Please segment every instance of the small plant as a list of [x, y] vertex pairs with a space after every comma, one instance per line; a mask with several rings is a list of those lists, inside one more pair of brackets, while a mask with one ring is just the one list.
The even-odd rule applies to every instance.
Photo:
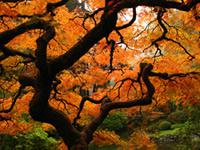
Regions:
[[162, 121], [161, 123], [160, 121], [159, 127], [158, 125], [159, 130], [167, 130], [171, 129], [171, 123], [168, 121]]
[[187, 121], [188, 117], [187, 113], [183, 112], [185, 111], [177, 110], [179, 111], [176, 111], [172, 113], [168, 116], [169, 121], [171, 121], [173, 123], [183, 123]]
[[30, 122], [30, 115], [29, 114], [24, 112], [24, 113], [21, 114], [21, 116], [27, 124], [28, 123]]
[[107, 117], [102, 124], [102, 128], [106, 128], [106, 129], [115, 131], [118, 130], [122, 129], [128, 122], [128, 118], [124, 113], [120, 112], [116, 112], [112, 114]]
[[128, 142], [129, 144], [129, 149], [144, 150], [156, 150], [157, 148], [157, 146], [153, 140], [151, 140], [151, 139], [146, 132], [141, 130], [138, 130], [132, 134]]
[[171, 100], [167, 102], [168, 107], [170, 110], [170, 112], [172, 112], [176, 111], [177, 107], [174, 101]]
[[37, 128], [27, 134], [17, 134], [16, 136], [6, 135], [4, 134], [0, 135], [0, 140], [1, 142], [0, 149], [5, 150], [14, 150], [12, 149], [19, 150], [56, 150], [58, 146], [57, 144], [59, 143], [53, 138], [51, 137], [48, 137], [48, 134], [41, 128]]
[[111, 145], [109, 146], [115, 145], [119, 147], [121, 147], [125, 148], [127, 145], [127, 143], [123, 140], [121, 139], [119, 135], [118, 135], [113, 131], [103, 130], [99, 130], [95, 132], [93, 139], [93, 143], [96, 145], [101, 146], [99, 147], [104, 146], [106, 146]]

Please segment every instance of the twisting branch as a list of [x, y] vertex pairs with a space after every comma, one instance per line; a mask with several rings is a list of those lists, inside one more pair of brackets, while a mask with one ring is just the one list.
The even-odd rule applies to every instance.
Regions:
[[164, 73], [151, 72], [150, 75], [151, 76], [156, 76], [162, 79], [166, 80], [170, 80], [174, 78], [179, 78], [186, 77], [191, 75], [195, 76], [193, 75], [200, 75], [200, 72], [196, 72], [192, 71], [194, 72], [180, 73], [176, 73], [172, 74]]
[[1, 46], [6, 44], [11, 41], [11, 40], [17, 36], [26, 32], [33, 29], [44, 29], [44, 30], [49, 28], [50, 24], [48, 21], [45, 21], [39, 18], [36, 17], [18, 26], [13, 29], [5, 31], [0, 34], [0, 44]]
[[106, 96], [105, 96], [99, 100], [96, 100], [92, 98], [88, 97], [82, 97], [82, 99], [79, 105], [79, 110], [76, 116], [73, 121], [72, 125], [77, 126], [77, 123], [78, 119], [82, 118], [80, 116], [80, 115], [84, 107], [85, 102], [88, 101], [94, 104], [100, 104], [108, 97]]
[[0, 115], [0, 121], [7, 121], [5, 122], [10, 121], [11, 121], [11, 117], [5, 116]]
[[[117, 81], [114, 85], [111, 90], [117, 90], [118, 95], [117, 93], [116, 97], [113, 98], [113, 100], [117, 98], [120, 98], [120, 93], [121, 95], [120, 91], [125, 82], [130, 81], [131, 81], [131, 83], [130, 87], [133, 86], [134, 88], [134, 85], [133, 84], [137, 82], [139, 82], [139, 80], [137, 80], [130, 78], [124, 78], [124, 79]], [[129, 94], [129, 91], [128, 92]]]
[[55, 34], [55, 30], [53, 26], [49, 23], [45, 23], [45, 26], [43, 28], [45, 31], [45, 33], [40, 37], [36, 40], [37, 45], [36, 54], [36, 65], [38, 69], [39, 69], [41, 73], [44, 72], [44, 74], [48, 72], [47, 63], [47, 46], [50, 40], [54, 38]]
[[[155, 89], [148, 77], [153, 76], [152, 72], [153, 66], [150, 64], [141, 64], [140, 69], [140, 77], [147, 89], [147, 91], [142, 98], [125, 102], [112, 102], [108, 100], [102, 101], [101, 106], [101, 112], [89, 125], [84, 128], [84, 133], [78, 131], [71, 125], [71, 121], [67, 115], [49, 105], [48, 101], [51, 95], [53, 81], [59, 72], [69, 68], [76, 62], [104, 37], [108, 37], [111, 32], [115, 29], [117, 21], [117, 13], [126, 8], [135, 8], [138, 6], [159, 7], [166, 8], [172, 8], [185, 11], [188, 11], [197, 4], [200, 0], [192, 0], [191, 3], [185, 4], [178, 2], [166, 0], [161, 1], [157, 0], [150, 1], [148, 0], [106, 0], [106, 7], [99, 23], [75, 44], [63, 54], [56, 58], [47, 62], [46, 57], [46, 50], [48, 42], [54, 37], [55, 33], [54, 28], [46, 21], [37, 18], [20, 25], [14, 29], [0, 33], [0, 45], [4, 46], [11, 40], [17, 36], [32, 29], [43, 29], [44, 33], [37, 39], [36, 61], [36, 65], [39, 69], [36, 79], [32, 80], [27, 83], [25, 79], [30, 80], [30, 78], [18, 79], [23, 86], [34, 84], [35, 93], [30, 103], [30, 107], [29, 111], [31, 116], [35, 120], [52, 124], [56, 128], [63, 139], [70, 149], [80, 149], [81, 144], [86, 145], [91, 141], [93, 133], [107, 116], [111, 110], [119, 108], [127, 108], [131, 107], [151, 104], [153, 95], [155, 91]], [[47, 4], [45, 13], [35, 15], [40, 17], [49, 14], [54, 15], [56, 8], [64, 5], [69, 0], [61, 0], [58, 2]], [[164, 32], [166, 26], [162, 26], [162, 20], [161, 21], [160, 25]], [[21, 0], [7, 0], [10, 1], [16, 2]], [[128, 25], [135, 21], [130, 21]], [[162, 18], [162, 14], [158, 17]], [[81, 149], [88, 149], [85, 147]], [[86, 136], [87, 140], [84, 140]]]
[[61, 1], [54, 3], [48, 3], [46, 9], [46, 13], [50, 12], [52, 16], [53, 14], [54, 16], [54, 12], [53, 11], [58, 7], [65, 5], [68, 1], [69, 0], [61, 0]]
[[58, 101], [63, 104], [63, 105], [66, 111], [67, 109], [66, 104], [74, 107], [78, 109], [79, 109], [77, 106], [69, 102], [65, 99], [64, 98], [60, 98], [58, 95], [62, 94], [58, 91], [57, 87], [60, 83], [61, 85], [61, 80], [60, 80], [57, 78], [56, 77], [52, 84], [52, 90], [54, 91], [53, 95], [50, 100], [52, 99], [56, 99], [54, 100]]
[[113, 102], [109, 101], [101, 105], [101, 111], [99, 115], [95, 118], [94, 119], [89, 125], [84, 128], [84, 131], [87, 135], [87, 140], [90, 141], [94, 132], [107, 116], [111, 110], [119, 108], [127, 108], [135, 106], [138, 106], [147, 105], [151, 103], [153, 95], [155, 91], [155, 89], [151, 82], [149, 80], [149, 74], [150, 74], [153, 67], [151, 64], [141, 63], [140, 66], [140, 71], [142, 75], [141, 74], [142, 79], [144, 82], [147, 88], [147, 93], [145, 97], [137, 100], [127, 101], [129, 102]]
[[168, 41], [170, 41], [176, 44], [183, 49], [186, 54], [188, 55], [188, 59], [191, 60], [195, 58], [195, 56], [190, 53], [182, 44], [172, 39], [166, 37], [165, 39]]
[[0, 57], [0, 61], [10, 56], [16, 56], [16, 55], [20, 56], [24, 58], [29, 58], [32, 62], [33, 60], [34, 62], [35, 58], [32, 54], [28, 54], [18, 51], [12, 49], [4, 46], [2, 45], [0, 45], [0, 49], [3, 53], [3, 57], [1, 59]]
[[80, 18], [84, 18], [84, 19], [82, 23], [83, 28], [87, 31], [89, 30], [85, 27], [85, 22], [88, 21], [86, 20], [91, 18], [94, 22], [94, 25], [98, 24], [97, 23], [95, 19], [95, 15], [97, 15], [100, 11], [104, 10], [104, 8], [100, 8], [96, 10], [91, 14], [86, 13], [84, 17], [78, 17]]
[[126, 28], [130, 26], [135, 22], [137, 14], [136, 12], [136, 8], [132, 8], [133, 10], [133, 15], [131, 21], [130, 19], [130, 23], [129, 21], [128, 23], [118, 27], [116, 27], [116, 30], [121, 30]]
[[58, 85], [61, 84], [61, 80], [60, 80], [57, 78], [56, 77], [52, 84], [52, 88], [54, 92], [53, 98], [55, 98], [57, 94], [60, 94], [57, 88]]
[[191, 75], [200, 75], [200, 72], [179, 73], [174, 74], [160, 73], [152, 72], [153, 66], [152, 64], [142, 63], [140, 65], [140, 71], [138, 74], [138, 79], [133, 81], [138, 81], [140, 77], [142, 79], [147, 89], [145, 96], [139, 99], [129, 101], [125, 102], [117, 102], [109, 101], [101, 105], [101, 111], [99, 115], [95, 118], [94, 119], [89, 125], [85, 127], [83, 131], [87, 134], [87, 140], [90, 141], [94, 132], [107, 116], [111, 110], [121, 108], [129, 108], [135, 106], [139, 106], [148, 105], [152, 103], [153, 96], [155, 92], [155, 90], [154, 86], [149, 79], [149, 77], [158, 77], [165, 80], [171, 80], [172, 78], [185, 77]]
[[87, 13], [83, 16], [76, 16], [70, 19], [71, 20], [73, 20], [77, 18], [83, 18], [82, 26], [87, 32], [88, 30], [85, 25], [85, 24], [88, 19], [92, 19], [94, 23], [94, 25], [98, 25], [97, 24], [95, 17], [95, 14], [96, 16], [99, 12], [104, 10], [104, 8], [100, 8], [98, 9], [91, 13], [92, 14]]
[[32, 29], [42, 29], [46, 31], [42, 36], [37, 39], [36, 44], [37, 42], [36, 57], [36, 65], [41, 72], [42, 70], [45, 74], [47, 71], [47, 63], [46, 59], [47, 59], [46, 51], [48, 42], [55, 36], [55, 30], [53, 26], [48, 22], [38, 18], [34, 18], [22, 24], [13, 29], [6, 31], [0, 34], [0, 47], [2, 47], [2, 51], [8, 55], [10, 55], [14, 53], [18, 55], [29, 57], [33, 58], [31, 57], [33, 56], [26, 55], [22, 53], [12, 50], [12, 51], [7, 48], [6, 49], [3, 45], [7, 44], [8, 42], [17, 36]]
[[145, 50], [153, 46], [157, 47], [156, 48], [156, 51], [153, 57], [155, 57], [153, 58], [161, 56], [163, 55], [158, 43], [161, 41], [166, 40], [166, 41], [170, 41], [176, 44], [184, 50], [187, 55], [188, 55], [190, 60], [194, 59], [195, 57], [187, 51], [187, 50], [182, 44], [178, 42], [173, 39], [169, 38], [166, 36], [168, 32], [168, 31], [164, 23], [166, 22], [162, 19], [162, 18], [164, 14], [165, 12], [166, 14], [166, 10], [162, 8], [160, 9], [159, 9], [157, 17], [158, 22], [163, 31], [161, 36], [159, 37], [151, 43], [152, 44], [143, 50]]
[[152, 23], [156, 21], [158, 19], [153, 19], [155, 20], [150, 21], [142, 31], [136, 34], [133, 38], [136, 38], [140, 36], [141, 34], [142, 36], [142, 32], [143, 33], [147, 30], [148, 32], [148, 29]]
[[23, 87], [25, 86], [21, 85], [17, 93], [13, 99], [12, 103], [10, 107], [11, 108], [9, 108], [5, 110], [0, 110], [0, 113], [7, 113], [11, 111], [14, 107], [16, 103], [17, 100], [21, 94], [23, 89], [25, 88]]
[[[59, 1], [54, 3], [48, 2], [50, 3], [47, 3], [45, 12], [38, 14], [33, 14], [29, 15], [23, 14], [18, 14], [14, 17], [24, 18], [39, 17], [43, 17], [49, 14], [50, 12], [50, 15], [54, 16], [55, 15], [54, 12], [55, 9], [64, 5], [69, 1], [67, 0], [61, 0]], [[2, 0], [3, 3], [14, 3], [15, 5], [11, 7], [9, 6], [11, 8], [15, 7], [21, 2], [25, 2], [26, 4], [27, 0]], [[12, 17], [12, 16], [5, 14], [3, 15], [0, 16], [2, 17]]]
[[160, 8], [157, 15], [157, 19], [159, 24], [163, 30], [162, 35], [156, 39], [157, 40], [152, 41], [151, 45], [144, 49], [144, 51], [149, 48], [153, 46], [154, 45], [157, 49], [155, 54], [154, 57], [159, 57], [155, 55], [158, 54], [156, 53], [160, 52], [158, 53], [162, 55], [161, 51], [159, 47], [158, 42], [159, 42], [165, 39], [167, 32], [168, 32], [166, 27], [165, 26], [162, 22], [162, 18], [164, 14], [166, 11], [165, 9]]

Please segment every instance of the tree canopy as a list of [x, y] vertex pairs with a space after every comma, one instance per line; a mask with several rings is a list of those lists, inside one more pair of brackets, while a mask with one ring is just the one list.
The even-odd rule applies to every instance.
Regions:
[[[187, 105], [194, 105], [199, 101], [200, 85], [199, 79], [200, 71], [200, 41], [200, 29], [199, 12], [200, 6], [198, 0], [110, 0], [103, 1], [83, 0], [0, 0], [0, 75], [1, 88], [0, 111], [1, 114], [12, 112], [14, 108], [20, 100], [24, 99], [29, 105], [28, 112], [34, 120], [53, 125], [55, 127], [69, 149], [87, 149], [89, 144], [92, 140], [95, 132], [112, 110], [126, 108], [131, 112], [139, 108], [133, 106], [149, 106], [143, 109], [150, 109], [159, 103], [163, 103], [171, 99], [175, 99], [180, 103]], [[4, 120], [9, 119], [0, 114], [0, 120]], [[92, 116], [91, 120], [84, 119], [88, 114]], [[19, 112], [22, 106], [18, 106]]]

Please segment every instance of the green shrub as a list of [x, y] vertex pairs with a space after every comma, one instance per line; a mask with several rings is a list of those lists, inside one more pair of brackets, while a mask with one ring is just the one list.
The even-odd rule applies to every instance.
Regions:
[[103, 128], [107, 128], [105, 129], [116, 131], [121, 129], [127, 124], [128, 120], [128, 118], [124, 113], [120, 112], [116, 112], [112, 114], [107, 117], [103, 122], [101, 126]]
[[192, 141], [191, 146], [192, 144], [192, 149], [195, 150], [199, 150], [200, 142], [200, 138], [193, 138]]
[[178, 111], [172, 113], [168, 116], [168, 120], [173, 123], [183, 123], [187, 121], [188, 119], [188, 114], [183, 111], [178, 110]]
[[170, 100], [170, 101], [167, 102], [168, 107], [170, 110], [170, 112], [172, 112], [176, 111], [177, 107], [175, 103], [175, 102]]
[[40, 128], [39, 128], [34, 129], [34, 130], [27, 134], [17, 134], [16, 136], [6, 135], [4, 134], [0, 135], [0, 140], [1, 142], [0, 149], [5, 150], [14, 150], [12, 149], [19, 150], [56, 150], [58, 146], [58, 142], [53, 138], [52, 137], [48, 137], [48, 135], [44, 130]]
[[[145, 119], [144, 119], [143, 115], [139, 114], [137, 114], [134, 116], [133, 117], [131, 120], [132, 125], [135, 127], [141, 126]], [[147, 116], [147, 115], [146, 114], [146, 116]]]
[[21, 115], [21, 117], [22, 117], [24, 122], [29, 123], [31, 118], [30, 119], [30, 115], [27, 113], [23, 112]]
[[171, 129], [171, 123], [168, 121], [162, 121], [161, 123], [160, 121], [159, 127], [158, 125], [159, 130], [167, 130]]
[[4, 134], [0, 134], [0, 149], [3, 150], [11, 150], [17, 141], [16, 140], [14, 137], [14, 136]]

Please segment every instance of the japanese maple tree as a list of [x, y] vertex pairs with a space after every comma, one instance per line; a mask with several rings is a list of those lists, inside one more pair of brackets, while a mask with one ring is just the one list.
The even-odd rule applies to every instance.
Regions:
[[[150, 105], [154, 99], [158, 101], [164, 99], [168, 96], [180, 98], [191, 99], [191, 104], [195, 104], [199, 97], [195, 94], [200, 92], [199, 77], [199, 63], [200, 55], [199, 34], [200, 30], [199, 11], [200, 6], [198, 0], [112, 0], [101, 1], [87, 0], [80, 1], [75, 0], [0, 0], [0, 58], [1, 90], [10, 93], [6, 97], [12, 97], [13, 100], [1, 99], [0, 103], [7, 107], [1, 107], [0, 113], [7, 113], [12, 111], [15, 106], [18, 99], [26, 92], [31, 92], [27, 99], [29, 98], [29, 113], [34, 120], [53, 125], [55, 127], [69, 149], [87, 149], [90, 142], [92, 141], [94, 133], [108, 115], [110, 111], [121, 108], [132, 108], [135, 106], [141, 106]], [[79, 124], [82, 116], [88, 114], [93, 115], [93, 118], [85, 123], [80, 129]], [[0, 115], [0, 120], [10, 119]], [[190, 88], [194, 88], [190, 94], [187, 94]], [[58, 101], [63, 105], [60, 109], [58, 106]], [[174, 96], [173, 90], [178, 90]], [[65, 110], [70, 111], [69, 115]]]

